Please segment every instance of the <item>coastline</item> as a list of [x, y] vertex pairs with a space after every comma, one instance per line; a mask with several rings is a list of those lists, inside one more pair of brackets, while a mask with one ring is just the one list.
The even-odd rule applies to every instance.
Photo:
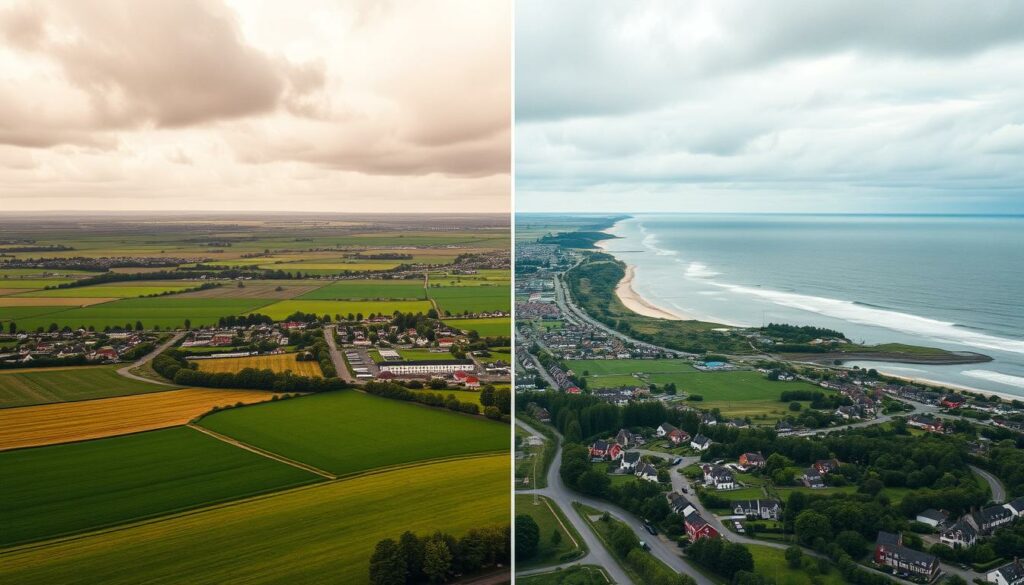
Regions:
[[675, 311], [663, 309], [651, 303], [633, 288], [633, 281], [635, 277], [635, 269], [634, 265], [626, 264], [626, 274], [616, 287], [616, 295], [625, 307], [635, 313], [649, 317], [670, 320], [697, 320], [692, 316]]
[[988, 396], [994, 395], [1006, 401], [1024, 400], [1024, 396], [1010, 394], [1005, 392], [981, 389], [965, 385], [938, 381], [925, 378], [889, 373], [876, 368], [879, 373], [887, 377], [902, 380], [914, 384], [930, 387], [951, 389], [965, 391]]

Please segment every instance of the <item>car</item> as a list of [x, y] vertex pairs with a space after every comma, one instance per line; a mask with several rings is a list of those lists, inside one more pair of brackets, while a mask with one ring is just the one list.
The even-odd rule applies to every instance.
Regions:
[[674, 465], [678, 465], [682, 462], [682, 458], [680, 457], [676, 457], [672, 462], [671, 464]]
[[682, 493], [689, 493], [688, 490], [686, 486], [681, 486], [680, 490], [681, 490]]
[[645, 542], [640, 540], [639, 545], [642, 550], [649, 551], [650, 549], [649, 545]]
[[649, 522], [645, 522], [644, 521], [643, 526], [646, 531], [652, 535], [656, 535], [657, 533], [656, 529]]

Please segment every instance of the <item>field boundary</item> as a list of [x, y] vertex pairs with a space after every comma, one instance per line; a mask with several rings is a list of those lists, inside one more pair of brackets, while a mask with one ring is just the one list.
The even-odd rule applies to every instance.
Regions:
[[427, 460], [405, 465], [388, 467], [326, 481], [315, 481], [291, 487], [264, 492], [237, 499], [228, 500], [157, 516], [147, 517], [90, 531], [78, 532], [40, 541], [29, 542], [0, 549], [0, 559], [8, 555], [21, 553], [41, 548], [128, 529], [143, 525], [194, 515], [205, 512], [244, 504], [303, 490], [314, 489], [363, 476], [395, 471], [397, 467], [417, 467], [460, 460], [467, 460], [504, 455], [505, 450], [464, 456]]
[[296, 461], [238, 440], [192, 423], [188, 423], [186, 426], [232, 446], [246, 450], [265, 457], [317, 475], [330, 480], [338, 479], [338, 476], [307, 464]]

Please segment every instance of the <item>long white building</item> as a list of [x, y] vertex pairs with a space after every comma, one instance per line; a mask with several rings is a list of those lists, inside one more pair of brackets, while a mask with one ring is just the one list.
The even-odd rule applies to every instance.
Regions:
[[380, 372], [389, 372], [396, 375], [423, 374], [449, 374], [459, 371], [473, 372], [475, 367], [474, 363], [471, 359], [429, 360], [407, 361], [383, 361], [377, 364]]

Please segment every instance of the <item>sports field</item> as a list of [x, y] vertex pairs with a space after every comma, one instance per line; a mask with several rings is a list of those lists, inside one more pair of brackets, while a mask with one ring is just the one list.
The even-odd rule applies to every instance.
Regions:
[[425, 313], [431, 309], [429, 301], [345, 301], [315, 300], [286, 300], [262, 307], [256, 312], [267, 315], [276, 320], [281, 320], [296, 312], [311, 313], [319, 315], [340, 315], [344, 317], [350, 314], [367, 316], [371, 314], [379, 314], [390, 315], [397, 311], [405, 313]]
[[37, 540], [129, 521], [319, 480], [314, 474], [225, 443], [188, 427], [179, 427], [119, 437], [0, 453], [0, 523], [5, 527], [0, 533], [0, 545]]
[[433, 287], [428, 290], [430, 297], [436, 301], [443, 311], [453, 315], [494, 311], [510, 311], [510, 289], [506, 286], [471, 286], [469, 287]]
[[298, 398], [212, 414], [199, 421], [202, 426], [258, 447], [339, 475], [343, 475], [427, 459], [508, 450], [510, 443], [507, 425], [475, 417], [407, 402], [382, 398], [353, 391], [339, 391]]
[[[416, 466], [339, 481], [318, 484], [85, 537], [0, 553], [0, 583], [83, 583], [168, 585], [186, 583], [197, 585], [230, 583], [318, 585], [323, 583], [368, 584], [368, 561], [378, 540], [388, 537], [396, 538], [406, 529], [422, 535], [439, 529], [459, 536], [474, 527], [508, 523], [509, 495], [509, 456], [493, 456]], [[430, 497], [410, 497], [427, 493]]]
[[0, 410], [0, 450], [85, 440], [157, 429], [184, 424], [215, 407], [268, 400], [274, 395], [266, 391], [191, 388], [146, 394], [67, 403], [48, 404]]
[[506, 317], [501, 318], [467, 319], [450, 319], [444, 321], [446, 325], [467, 331], [474, 330], [478, 332], [481, 337], [510, 337], [512, 333], [510, 319]]
[[425, 291], [421, 280], [404, 280], [350, 280], [342, 281], [305, 293], [299, 299], [304, 300], [417, 300], [425, 298]]
[[68, 368], [40, 369], [25, 371], [16, 369], [0, 370], [0, 408], [16, 407], [103, 398], [169, 390], [168, 386], [138, 381], [118, 375], [113, 366], [81, 366]]
[[220, 373], [224, 372], [235, 373], [247, 368], [253, 368], [258, 370], [269, 369], [280, 374], [289, 370], [295, 375], [320, 378], [323, 374], [317, 361], [297, 361], [297, 353], [285, 353], [287, 354], [265, 355], [235, 358], [223, 358], [199, 360], [194, 360], [200, 371]]

